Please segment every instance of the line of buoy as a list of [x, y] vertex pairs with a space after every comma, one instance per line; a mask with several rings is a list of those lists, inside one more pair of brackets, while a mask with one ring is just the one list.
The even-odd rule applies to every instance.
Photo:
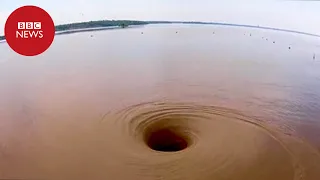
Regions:
[[[313, 54], [313, 60], [317, 59], [316, 58], [316, 54], [314, 52]], [[266, 39], [264, 40], [268, 41], [268, 38], [262, 37], [262, 39]], [[291, 50], [291, 46], [288, 46], [288, 49]], [[276, 42], [276, 41], [272, 41], [274, 45]], [[252, 36], [251, 32], [250, 35], [251, 36]], [[246, 35], [245, 32], [244, 35]]]
[[[313, 55], [313, 60], [317, 59], [316, 58], [315, 52]], [[268, 40], [268, 38], [262, 37], [262, 39], [266, 39], [267, 42]], [[290, 46], [287, 48], [291, 50], [291, 46]], [[273, 41], [273, 44], [277, 43], [275, 42], [277, 41]], [[176, 34], [178, 34], [178, 31], [176, 31]], [[141, 34], [144, 34], [144, 32], [141, 32]], [[251, 32], [250, 35], [251, 36], [252, 36]], [[215, 32], [212, 33], [215, 34]], [[245, 32], [244, 35], [246, 35]], [[90, 36], [93, 37], [93, 35]]]

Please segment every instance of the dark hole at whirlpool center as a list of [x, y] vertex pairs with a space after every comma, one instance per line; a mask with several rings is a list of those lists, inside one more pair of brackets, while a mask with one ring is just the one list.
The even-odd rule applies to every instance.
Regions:
[[188, 146], [188, 142], [186, 138], [182, 136], [173, 129], [160, 129], [150, 133], [148, 138], [147, 139], [147, 145], [152, 149], [156, 151], [167, 152], [175, 152], [180, 151], [187, 148]]

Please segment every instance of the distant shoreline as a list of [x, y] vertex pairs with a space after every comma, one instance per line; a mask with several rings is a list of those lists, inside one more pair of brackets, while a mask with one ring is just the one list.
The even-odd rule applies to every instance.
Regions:
[[[96, 31], [98, 31], [110, 29], [116, 29], [131, 28], [133, 27], [146, 25], [153, 24], [196, 24], [209, 25], [224, 26], [243, 27], [261, 29], [279, 31], [299, 34], [317, 37], [320, 37], [320, 35], [292, 30], [283, 29], [259, 26], [248, 25], [234, 24], [229, 23], [207, 22], [197, 22], [175, 21], [141, 21], [121, 20], [104, 20], [100, 21], [94, 21], [75, 23], [59, 25], [56, 26], [56, 35], [60, 35], [67, 34], [83, 32]], [[0, 36], [0, 43], [5, 42], [5, 38], [4, 36]]]
[[[122, 20], [121, 20], [103, 20], [99, 21], [93, 21], [74, 23], [68, 24], [64, 24], [55, 26], [56, 33], [54, 34], [58, 35], [76, 33], [81, 32], [92, 31], [96, 31], [109, 29], [113, 29], [128, 28], [133, 26], [144, 25], [148, 24], [147, 22], [143, 21]], [[5, 36], [0, 36], [0, 43], [4, 41], [5, 41]]]
[[115, 26], [110, 26], [112, 27], [107, 27], [93, 28], [77, 29], [68, 30], [62, 31], [58, 31], [54, 34], [56, 35], [71, 34], [71, 33], [84, 32], [96, 31], [110, 29], [119, 29], [119, 27]]
[[225, 26], [241, 27], [252, 28], [261, 29], [270, 30], [286, 32], [300, 34], [311, 36], [320, 37], [320, 35], [316, 34], [308, 33], [299, 31], [283, 29], [279, 28], [274, 28], [261, 26], [245, 25], [237, 24], [227, 23], [209, 22], [192, 22], [176, 21], [160, 23], [158, 22], [154, 23], [151, 21], [152, 22], [148, 24], [169, 24], [167, 23], [174, 24], [195, 24], [208, 25]]
[[54, 34], [57, 35], [70, 34], [83, 32], [98, 31], [108, 30], [117, 29], [124, 29], [137, 27], [142, 26], [144, 25], [131, 25], [129, 26], [124, 28], [117, 26], [104, 27], [92, 28], [77, 29], [62, 31], [58, 31]]

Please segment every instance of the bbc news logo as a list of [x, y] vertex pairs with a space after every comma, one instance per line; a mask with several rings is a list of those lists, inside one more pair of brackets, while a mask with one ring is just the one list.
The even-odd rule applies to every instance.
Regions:
[[41, 22], [18, 22], [18, 30], [16, 32], [16, 38], [41, 38], [39, 39], [43, 38], [43, 31], [41, 29]]
[[41, 54], [47, 50], [51, 45], [54, 39], [55, 33], [55, 29], [53, 21], [49, 14], [44, 10], [39, 7], [35, 6], [24, 6], [17, 9], [11, 13], [6, 22], [5, 27], [5, 34], [6, 40], [11, 49], [17, 53], [21, 55], [28, 56], [35, 56]]

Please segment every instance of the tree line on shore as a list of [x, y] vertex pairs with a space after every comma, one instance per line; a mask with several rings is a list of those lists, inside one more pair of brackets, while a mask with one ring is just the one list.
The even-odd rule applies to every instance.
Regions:
[[123, 28], [127, 27], [131, 25], [144, 25], [149, 23], [142, 21], [120, 20], [102, 20], [100, 21], [92, 21], [86, 22], [74, 23], [68, 24], [58, 25], [55, 27], [56, 31], [62, 31], [78, 29], [93, 28], [103, 27], [118, 26]]
[[[118, 26], [122, 28], [125, 28], [132, 25], [145, 25], [150, 23], [143, 21], [121, 20], [99, 20], [101, 21], [96, 21], [82, 22], [74, 23], [59, 25], [55, 26], [55, 28], [56, 32], [63, 31], [78, 29], [94, 28], [105, 27]], [[5, 36], [0, 36], [0, 40], [5, 40]]]

